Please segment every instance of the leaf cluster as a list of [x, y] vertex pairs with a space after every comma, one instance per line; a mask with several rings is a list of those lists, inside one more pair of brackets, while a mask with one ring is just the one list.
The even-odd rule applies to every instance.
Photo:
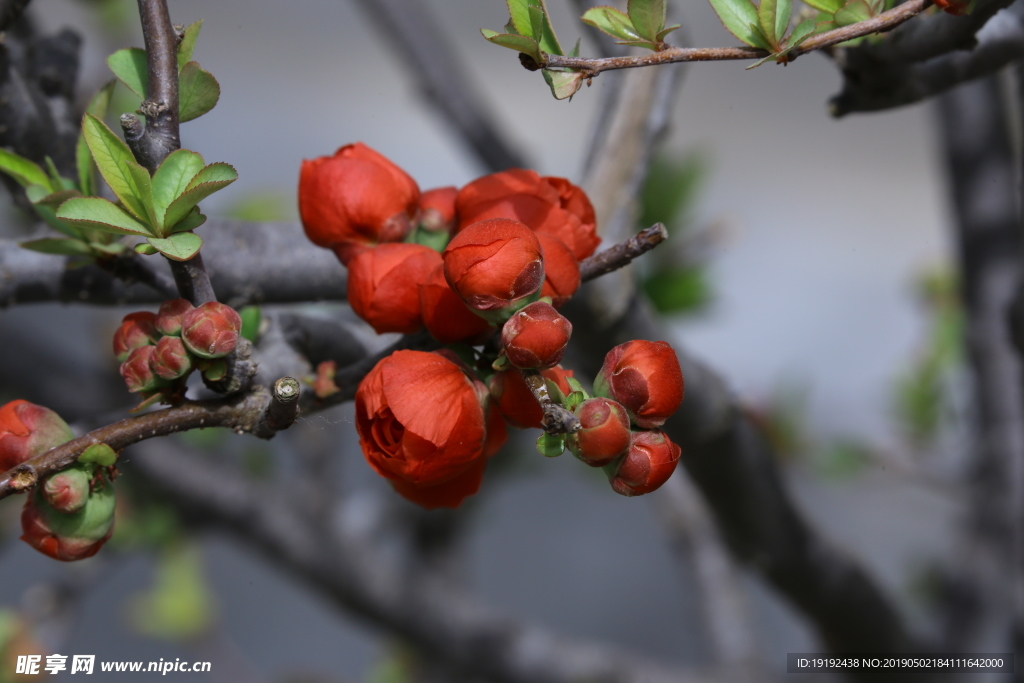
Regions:
[[589, 9], [582, 17], [582, 21], [618, 39], [618, 44], [646, 48], [657, 51], [665, 48], [664, 37], [682, 26], [678, 24], [666, 27], [666, 0], [628, 0], [626, 13], [611, 6], [600, 6]]
[[727, 30], [746, 45], [768, 51], [770, 55], [747, 68], [753, 68], [771, 60], [784, 64], [788, 61], [787, 54], [813, 35], [828, 30], [814, 20], [808, 19], [801, 22], [791, 30], [792, 0], [761, 0], [757, 6], [752, 0], [710, 0], [711, 5]]

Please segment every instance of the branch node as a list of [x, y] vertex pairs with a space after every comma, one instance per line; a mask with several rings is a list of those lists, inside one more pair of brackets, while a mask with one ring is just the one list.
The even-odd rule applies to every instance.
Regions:
[[274, 383], [271, 393], [271, 399], [260, 421], [259, 435], [269, 439], [276, 432], [289, 428], [295, 421], [299, 414], [299, 404], [298, 400], [301, 392], [301, 386], [297, 379], [285, 376], [279, 379]]
[[581, 425], [577, 417], [571, 412], [551, 399], [545, 379], [537, 370], [521, 370], [524, 380], [543, 411], [542, 428], [547, 434], [567, 434], [576, 432], [581, 429]]
[[31, 464], [23, 463], [14, 470], [10, 477], [10, 487], [13, 491], [18, 492], [35, 486], [39, 478], [38, 472]]

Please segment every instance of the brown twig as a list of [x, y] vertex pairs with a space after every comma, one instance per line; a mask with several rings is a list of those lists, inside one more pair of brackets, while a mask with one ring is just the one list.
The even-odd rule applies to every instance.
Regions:
[[[671, 48], [645, 55], [604, 58], [584, 58], [545, 54], [543, 66], [547, 68], [562, 68], [579, 70], [589, 78], [595, 76], [604, 71], [682, 62], [763, 59], [771, 54], [766, 50], [750, 47], [732, 47], [728, 48]], [[801, 55], [828, 47], [857, 38], [893, 29], [921, 12], [932, 4], [932, 0], [909, 0], [901, 5], [868, 20], [829, 31], [809, 38], [788, 54], [788, 60], [792, 61]]]
[[547, 387], [545, 378], [537, 370], [521, 370], [522, 375], [531, 392], [543, 411], [542, 428], [547, 434], [569, 434], [578, 431], [581, 427], [579, 420], [572, 412], [554, 402], [551, 398]]
[[301, 392], [300, 383], [293, 377], [284, 377], [277, 380], [274, 384], [271, 391], [271, 399], [261, 419], [260, 426], [264, 427], [273, 433], [289, 428], [295, 421], [299, 414], [299, 404], [298, 400]]
[[645, 229], [633, 237], [628, 239], [586, 259], [580, 263], [581, 282], [586, 282], [626, 266], [635, 259], [651, 250], [669, 237], [664, 224], [659, 223]]

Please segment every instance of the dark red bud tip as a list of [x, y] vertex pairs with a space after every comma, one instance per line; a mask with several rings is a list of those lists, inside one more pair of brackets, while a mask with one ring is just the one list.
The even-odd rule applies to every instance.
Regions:
[[553, 367], [560, 362], [571, 335], [572, 324], [549, 304], [542, 302], [535, 302], [525, 307], [513, 315], [505, 324], [502, 330], [502, 342], [509, 360], [512, 364], [521, 369], [544, 369]]
[[155, 344], [160, 335], [157, 330], [155, 324], [157, 319], [156, 315], [150, 312], [135, 312], [125, 316], [120, 326], [115, 332], [113, 339], [113, 351], [116, 358], [122, 362], [127, 359], [130, 352], [134, 349], [146, 345]]
[[155, 351], [156, 346], [145, 346], [134, 349], [120, 367], [120, 373], [125, 381], [128, 390], [133, 393], [141, 393], [155, 389], [160, 383], [160, 378], [153, 372], [150, 362]]
[[634, 432], [628, 453], [619, 465], [611, 479], [611, 484], [614, 491], [625, 496], [633, 496], [647, 494], [657, 489], [668, 480], [676, 468], [681, 452], [681, 448], [659, 430], [646, 431]]
[[162, 303], [157, 313], [155, 325], [158, 332], [163, 335], [178, 337], [181, 333], [182, 325], [182, 321], [185, 315], [195, 309], [188, 300], [181, 298], [167, 301]]
[[569, 438], [568, 447], [579, 459], [594, 467], [606, 466], [628, 451], [631, 441], [631, 435], [628, 415], [624, 407], [608, 398], [599, 397], [585, 401], [577, 407], [575, 414], [580, 419], [581, 429]]
[[207, 302], [185, 315], [182, 322], [182, 338], [187, 348], [196, 355], [202, 358], [220, 358], [228, 355], [234, 350], [237, 344], [242, 324], [239, 314], [227, 305], [217, 302]]

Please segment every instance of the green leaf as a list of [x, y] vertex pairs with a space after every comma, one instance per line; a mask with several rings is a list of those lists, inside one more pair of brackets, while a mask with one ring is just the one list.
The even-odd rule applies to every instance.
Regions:
[[543, 75], [545, 80], [551, 89], [553, 96], [558, 100], [570, 98], [582, 87], [585, 77], [583, 73], [571, 71], [567, 72], [552, 71], [548, 69], [543, 69]]
[[581, 17], [582, 21], [612, 36], [622, 40], [633, 41], [642, 39], [628, 16], [617, 8], [606, 6], [598, 6], [590, 9]]
[[101, 174], [116, 196], [133, 215], [143, 220], [148, 212], [142, 201], [135, 177], [128, 169], [132, 166], [142, 167], [137, 164], [129, 148], [117, 135], [98, 118], [88, 113], [83, 116], [82, 129], [93, 158]]
[[179, 116], [180, 122], [185, 122], [195, 119], [210, 111], [218, 102], [220, 95], [220, 87], [213, 75], [201, 68], [198, 63], [193, 61], [186, 64], [182, 69], [179, 76]]
[[147, 242], [141, 242], [143, 243], [135, 244], [134, 251], [140, 255], [149, 256], [159, 253], [156, 248], [151, 245]]
[[537, 450], [546, 457], [558, 457], [565, 451], [565, 439], [563, 435], [552, 435], [544, 433], [538, 438], [536, 444]]
[[203, 20], [199, 20], [185, 28], [183, 37], [178, 47], [177, 58], [177, 64], [179, 71], [189, 62], [191, 61], [197, 39], [202, 28]]
[[559, 43], [555, 34], [549, 18], [543, 6], [535, 6], [531, 5], [529, 9], [531, 18], [531, 22], [535, 29], [534, 37], [538, 39], [542, 51], [551, 54], [562, 55], [563, 51]]
[[90, 228], [120, 234], [151, 236], [149, 228], [118, 206], [108, 200], [98, 197], [81, 197], [70, 199], [62, 204], [56, 215], [59, 219], [77, 227]]
[[543, 61], [538, 44], [533, 38], [510, 34], [500, 34], [483, 28], [481, 32], [485, 39], [493, 43], [519, 52], [527, 55], [534, 59], [538, 64]]
[[[168, 227], [173, 226], [181, 220], [201, 201], [210, 195], [228, 185], [238, 178], [234, 168], [228, 164], [221, 162], [206, 166], [191, 181], [184, 192], [168, 206], [163, 221], [163, 225]], [[164, 234], [168, 232], [165, 227]]]
[[152, 228], [154, 232], [159, 232], [160, 226], [160, 221], [155, 208], [153, 194], [152, 179], [147, 169], [136, 163], [126, 164], [126, 169], [135, 184], [136, 195], [146, 212], [144, 216], [138, 216]]
[[575, 392], [583, 393], [586, 397], [587, 393], [581, 383], [573, 377], [566, 377], [566, 381], [570, 388], [570, 389], [574, 394]]
[[834, 13], [834, 21], [841, 27], [861, 22], [871, 18], [873, 15], [871, 8], [865, 0], [850, 0], [844, 7]]
[[658, 42], [657, 36], [665, 26], [666, 16], [666, 0], [628, 0], [627, 7], [627, 12], [633, 26], [638, 34], [643, 38], [652, 42]]
[[78, 458], [78, 462], [83, 463], [92, 463], [104, 467], [108, 467], [114, 465], [117, 459], [117, 454], [110, 446], [104, 443], [93, 444], [86, 448]]
[[578, 38], [573, 48], [568, 54], [569, 57], [578, 57], [579, 55], [581, 40], [581, 38]]
[[[51, 192], [50, 188], [39, 185], [29, 185], [25, 191], [29, 201], [33, 203], [36, 211], [45, 222], [58, 231], [74, 239], [81, 239], [82, 235], [77, 229], [56, 218], [56, 207], [41, 203], [37, 203], [59, 195], [64, 195], [66, 192], [56, 193]], [[67, 191], [66, 195], [70, 197], [71, 193]]]
[[92, 241], [88, 243], [92, 249], [99, 252], [110, 255], [117, 255], [123, 253], [127, 247], [122, 242], [101, 243]]
[[665, 37], [670, 33], [683, 27], [679, 24], [675, 24], [677, 25], [672, 25], [665, 28], [656, 35], [657, 42], [663, 42]]
[[48, 154], [44, 159], [47, 173], [50, 179], [52, 188], [56, 191], [78, 189], [74, 182], [62, 177], [51, 157]]
[[24, 188], [34, 185], [39, 185], [52, 192], [58, 189], [53, 186], [45, 171], [36, 163], [13, 152], [0, 148], [0, 170], [10, 176]]
[[816, 32], [816, 25], [815, 21], [811, 19], [807, 19], [798, 24], [790, 35], [786, 40], [786, 52], [797, 47]]
[[[758, 9], [759, 24], [773, 50], [779, 49], [780, 41], [788, 25], [790, 5], [783, 0], [761, 0]], [[785, 24], [780, 31], [779, 24]]]
[[804, 3], [813, 8], [828, 14], [832, 14], [840, 9], [844, 3], [843, 0], [803, 0]]
[[[94, 196], [98, 194], [95, 185], [93, 170], [94, 165], [83, 133], [79, 133], [76, 145], [76, 163], [79, 188], [85, 196]], [[108, 109], [115, 81], [111, 80], [100, 89], [87, 105], [86, 112], [100, 119], [104, 118]]]
[[252, 342], [256, 342], [262, 319], [261, 310], [259, 306], [248, 306], [241, 308], [238, 312], [242, 321], [242, 325], [240, 335]]
[[662, 313], [682, 313], [696, 311], [710, 302], [711, 296], [710, 288], [702, 270], [695, 268], [668, 268], [655, 272], [643, 282], [644, 292], [658, 311]]
[[765, 49], [771, 49], [758, 34], [754, 27], [759, 25], [758, 10], [750, 0], [710, 0], [712, 7], [727, 30], [744, 43], [753, 47]]
[[69, 199], [76, 197], [83, 196], [76, 188], [71, 190], [63, 190], [47, 194], [40, 197], [36, 192], [32, 192], [35, 199], [29, 198], [36, 207], [43, 206], [56, 210], [62, 204]]
[[74, 256], [92, 256], [93, 252], [87, 243], [81, 240], [72, 238], [44, 238], [20, 243], [21, 247], [38, 252], [50, 254]]
[[180, 232], [163, 239], [152, 237], [148, 238], [149, 244], [166, 257], [178, 261], [185, 261], [194, 257], [199, 251], [203, 242], [200, 236], [191, 232]]
[[526, 0], [506, 0], [507, 5], [510, 13], [511, 22], [514, 26], [518, 34], [527, 37], [536, 37], [532, 30], [529, 8], [531, 3]]
[[119, 50], [110, 55], [107, 59], [108, 66], [117, 78], [130, 90], [140, 98], [145, 99], [148, 88], [148, 68], [145, 50], [133, 47]]
[[191, 231], [201, 226], [208, 218], [201, 213], [197, 206], [182, 220], [171, 227], [171, 233]]
[[587, 399], [586, 394], [580, 391], [574, 391], [567, 396], [565, 406], [568, 410], [573, 411], [583, 402]]
[[157, 225], [162, 228], [169, 227], [164, 222], [164, 217], [167, 207], [176, 199], [185, 192], [193, 178], [202, 171], [205, 162], [200, 154], [184, 149], [179, 149], [169, 154], [157, 169], [152, 178], [153, 200], [158, 220]]
[[658, 50], [658, 45], [652, 42], [644, 40], [638, 41], [617, 41], [616, 44], [620, 45], [644, 48], [654, 50]]

